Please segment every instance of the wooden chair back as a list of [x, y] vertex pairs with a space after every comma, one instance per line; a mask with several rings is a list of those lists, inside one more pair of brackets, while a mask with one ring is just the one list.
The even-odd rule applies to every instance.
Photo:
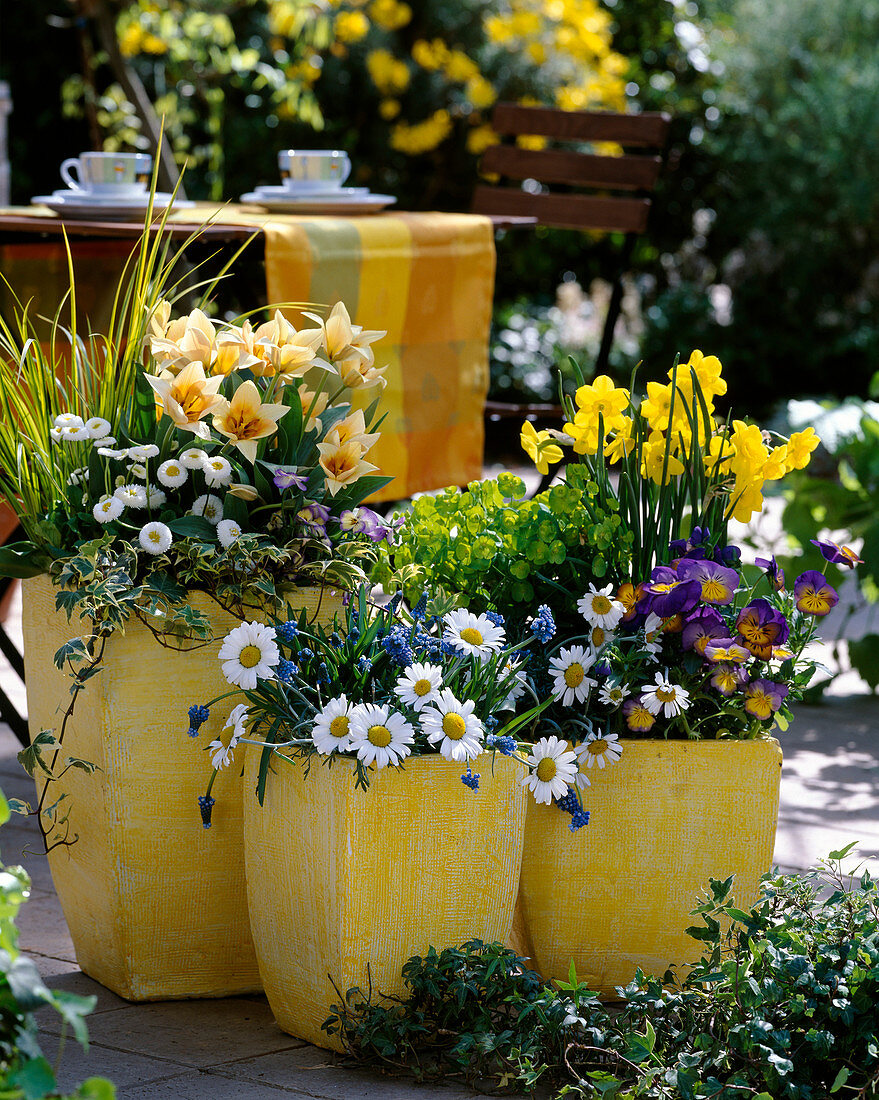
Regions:
[[[474, 193], [472, 212], [485, 214], [534, 216], [542, 226], [579, 230], [600, 230], [636, 234], [645, 232], [653, 192], [662, 166], [662, 157], [672, 116], [658, 112], [628, 114], [605, 112], [574, 112], [544, 107], [527, 107], [502, 102], [493, 109], [492, 127], [501, 137], [540, 136], [555, 144], [536, 150], [503, 143], [489, 147], [482, 158], [481, 171], [502, 177], [500, 185], [479, 184]], [[584, 150], [583, 146], [610, 142], [622, 146], [623, 155], [604, 155]]]

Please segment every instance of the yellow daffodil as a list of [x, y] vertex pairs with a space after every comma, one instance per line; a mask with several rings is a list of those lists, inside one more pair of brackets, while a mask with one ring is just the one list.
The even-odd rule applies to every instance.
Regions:
[[230, 439], [248, 461], [255, 462], [258, 440], [275, 434], [278, 420], [290, 411], [288, 407], [280, 404], [262, 403], [259, 391], [253, 381], [247, 380], [238, 387], [230, 402], [223, 397], [213, 416], [213, 425], [216, 431]]
[[640, 411], [653, 431], [665, 432], [669, 425], [672, 394], [672, 385], [664, 385], [654, 382], [647, 382], [647, 397], [641, 402]]
[[[686, 394], [692, 397], [693, 389], [693, 372], [695, 373], [697, 382], [709, 408], [713, 407], [713, 397], [724, 395], [727, 391], [726, 381], [721, 377], [722, 366], [717, 356], [705, 356], [700, 350], [693, 350], [688, 363], [678, 366], [676, 374], [677, 386]], [[675, 370], [670, 369], [667, 377], [672, 378]]]
[[597, 426], [598, 416], [602, 416], [606, 433], [617, 429], [623, 422], [623, 415], [630, 403], [630, 392], [626, 389], [616, 387], [612, 379], [605, 374], [595, 378], [592, 383], [579, 387], [576, 392], [575, 399], [579, 410], [585, 420], [594, 420]]
[[[673, 477], [678, 476], [684, 472], [684, 464], [670, 452], [666, 458], [666, 437], [660, 432], [652, 432], [649, 438], [643, 445], [641, 455], [641, 476], [649, 479], [658, 484], [665, 484]], [[663, 480], [663, 470], [665, 470], [665, 477]]]
[[524, 421], [520, 436], [521, 445], [534, 463], [538, 472], [543, 475], [548, 473], [550, 463], [555, 464], [561, 461], [563, 457], [563, 452], [560, 446], [553, 442], [547, 430], [538, 432], [530, 421]]
[[623, 417], [624, 423], [616, 432], [615, 436], [605, 446], [604, 453], [611, 463], [619, 462], [635, 448], [635, 440], [632, 434], [633, 420], [629, 417]]
[[809, 464], [811, 454], [820, 443], [820, 439], [811, 426], [801, 431], [792, 434], [787, 445], [786, 465], [788, 470], [803, 469]]
[[171, 371], [165, 371], [159, 377], [145, 375], [146, 380], [158, 397], [157, 408], [170, 417], [176, 426], [204, 439], [210, 438], [209, 426], [202, 421], [206, 415], [216, 410], [226, 400], [216, 392], [224, 379], [220, 377], [206, 378], [202, 364], [197, 362], [190, 362], [176, 377]]
[[352, 440], [341, 445], [326, 441], [317, 444], [320, 455], [319, 464], [326, 474], [326, 484], [331, 496], [335, 496], [339, 490], [354, 483], [366, 474], [375, 471], [377, 467], [363, 459], [360, 445]]

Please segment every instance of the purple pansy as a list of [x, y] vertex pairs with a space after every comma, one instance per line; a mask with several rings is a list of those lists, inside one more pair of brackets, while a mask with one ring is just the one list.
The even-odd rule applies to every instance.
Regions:
[[862, 564], [863, 560], [849, 547], [840, 545], [831, 540], [816, 540], [811, 541], [820, 551], [825, 560], [833, 564], [842, 565], [852, 569], [858, 564]]
[[674, 569], [667, 566], [657, 566], [652, 571], [650, 581], [643, 584], [644, 604], [639, 601], [639, 610], [652, 612], [661, 618], [665, 619], [677, 614], [685, 614], [693, 609], [700, 602], [701, 582], [694, 580], [681, 580]]
[[739, 579], [737, 571], [712, 560], [700, 560], [684, 559], [679, 563], [678, 576], [685, 580], [697, 580], [700, 585], [700, 597], [703, 603], [723, 605], [731, 603], [734, 598]]
[[294, 486], [301, 491], [305, 491], [307, 487], [307, 476], [297, 475], [292, 469], [278, 468], [273, 475], [273, 481], [276, 487], [282, 491], [286, 490]]
[[704, 655], [705, 646], [710, 641], [716, 639], [724, 639], [728, 637], [728, 627], [718, 612], [710, 607], [699, 609], [687, 618], [684, 624], [681, 636], [681, 641], [684, 649], [692, 649], [699, 653]]
[[774, 555], [768, 559], [758, 557], [755, 560], [755, 564], [765, 570], [768, 578], [774, 590], [781, 591], [784, 589], [785, 581], [785, 576], [782, 568], [778, 563]]
[[786, 685], [765, 679], [755, 679], [750, 682], [745, 689], [744, 694], [746, 712], [762, 720], [767, 719], [780, 708], [789, 690]]
[[753, 654], [763, 660], [768, 660], [772, 654], [772, 647], [783, 643], [788, 639], [789, 629], [784, 615], [763, 598], [757, 598], [741, 610], [737, 619], [736, 628], [745, 647]]
[[827, 581], [822, 573], [809, 569], [798, 577], [794, 585], [794, 595], [797, 608], [804, 613], [820, 617], [826, 615], [838, 602], [839, 597], [835, 589]]

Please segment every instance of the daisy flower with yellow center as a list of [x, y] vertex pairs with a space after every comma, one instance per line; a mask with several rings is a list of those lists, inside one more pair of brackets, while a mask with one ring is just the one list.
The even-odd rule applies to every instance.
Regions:
[[134, 483], [119, 486], [114, 492], [114, 496], [122, 502], [126, 507], [134, 509], [141, 509], [147, 507], [147, 493], [145, 487]]
[[596, 659], [593, 653], [589, 653], [581, 646], [574, 646], [567, 649], [560, 650], [559, 654], [550, 660], [549, 670], [553, 678], [553, 695], [565, 706], [570, 706], [575, 702], [585, 702], [592, 687], [598, 682], [586, 675]]
[[191, 511], [193, 515], [201, 516], [216, 527], [223, 517], [223, 501], [217, 496], [213, 494], [203, 494], [194, 501]]
[[350, 717], [352, 706], [344, 694], [328, 702], [315, 716], [311, 736], [317, 752], [323, 755], [329, 755], [335, 751], [342, 752], [348, 749], [351, 740]]
[[374, 763], [377, 768], [398, 764], [410, 754], [414, 738], [414, 729], [401, 713], [391, 711], [388, 705], [365, 703], [356, 706], [349, 712], [350, 734], [349, 749], [355, 752], [359, 760], [366, 766]]
[[463, 761], [472, 759], [479, 755], [483, 747], [482, 741], [484, 734], [482, 723], [473, 713], [475, 706], [473, 700], [459, 701], [449, 689], [442, 689], [434, 702], [423, 710], [420, 715], [421, 726], [430, 743], [438, 746], [438, 751], [446, 760]]
[[641, 694], [643, 706], [655, 716], [661, 713], [667, 718], [675, 717], [690, 706], [689, 693], [679, 685], [674, 685], [669, 679], [668, 670], [656, 672], [654, 684], [645, 686], [642, 690]]
[[584, 742], [579, 745], [576, 750], [578, 763], [589, 768], [596, 766], [602, 769], [607, 765], [616, 763], [620, 759], [623, 749], [617, 734], [605, 733], [607, 734], [590, 733]]
[[141, 546], [148, 554], [156, 556], [164, 553], [171, 547], [173, 540], [172, 532], [169, 527], [163, 523], [156, 521], [147, 524], [141, 528], [138, 538]]
[[578, 609], [592, 627], [599, 627], [607, 631], [614, 630], [625, 613], [626, 609], [624, 604], [612, 596], [613, 586], [609, 584], [602, 589], [598, 589], [591, 583], [589, 589], [577, 603]]
[[240, 739], [244, 735], [248, 716], [246, 704], [239, 704], [231, 711], [223, 729], [232, 728], [232, 733], [228, 745], [225, 745], [221, 739], [213, 740], [208, 746], [208, 751], [212, 752], [212, 766], [217, 770], [223, 769], [232, 762], [234, 751]]
[[442, 685], [442, 667], [426, 663], [412, 663], [396, 681], [395, 693], [402, 702], [418, 712], [437, 699], [437, 694]]
[[576, 754], [570, 747], [567, 741], [561, 740], [554, 735], [537, 741], [526, 761], [530, 769], [529, 774], [520, 779], [521, 784], [532, 792], [536, 802], [549, 805], [554, 798], [563, 798], [567, 793], [567, 787], [577, 782], [578, 771]]
[[274, 669], [279, 662], [280, 656], [273, 629], [254, 620], [234, 628], [224, 639], [218, 654], [224, 676], [230, 684], [250, 690], [255, 688], [259, 679], [271, 679], [274, 675]]
[[627, 684], [620, 682], [614, 682], [608, 681], [601, 689], [599, 693], [599, 700], [607, 706], [619, 706], [625, 701], [629, 694], [629, 688]]
[[496, 625], [485, 615], [476, 615], [464, 609], [456, 609], [445, 617], [443, 640], [451, 645], [461, 654], [472, 655], [485, 659], [501, 649], [505, 640], [504, 629]]

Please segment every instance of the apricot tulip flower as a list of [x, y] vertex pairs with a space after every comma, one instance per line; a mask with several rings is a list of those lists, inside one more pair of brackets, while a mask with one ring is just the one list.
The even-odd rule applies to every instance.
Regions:
[[223, 380], [222, 377], [206, 378], [202, 364], [198, 362], [190, 362], [176, 377], [169, 371], [164, 371], [159, 377], [145, 375], [146, 381], [153, 389], [164, 413], [169, 416], [177, 427], [184, 429], [203, 439], [210, 438], [210, 431], [203, 419], [207, 414], [216, 410], [225, 400], [216, 393]]
[[221, 404], [216, 408], [213, 418], [213, 426], [219, 433], [228, 437], [248, 461], [255, 462], [258, 440], [275, 434], [278, 420], [289, 411], [289, 407], [280, 404], [262, 403], [259, 391], [251, 380], [247, 380], [238, 387], [231, 401], [221, 397]]

